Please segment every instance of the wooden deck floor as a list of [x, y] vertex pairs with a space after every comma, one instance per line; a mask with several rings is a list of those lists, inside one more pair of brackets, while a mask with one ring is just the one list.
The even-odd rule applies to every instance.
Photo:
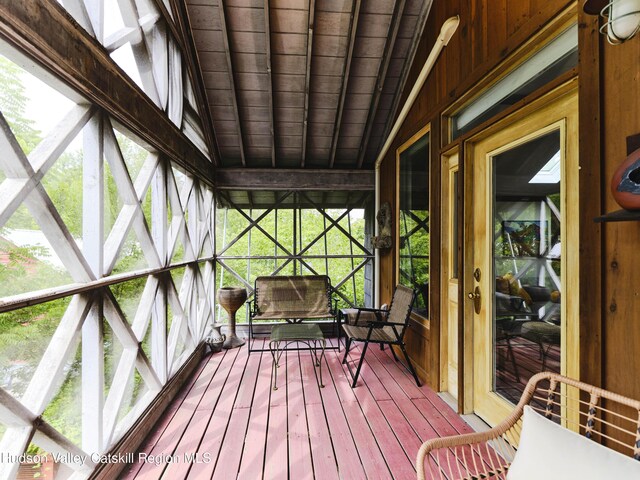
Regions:
[[246, 346], [206, 357], [193, 378], [175, 400], [155, 429], [144, 442], [139, 452], [148, 454], [147, 460], [129, 465], [122, 476], [128, 479], [202, 479], [339, 479], [415, 479], [415, 458], [420, 444], [428, 438], [472, 431], [429, 387], [418, 388], [402, 365], [394, 361], [388, 349], [382, 352], [376, 347], [369, 349], [357, 388], [351, 389], [338, 351], [328, 350], [323, 367], [325, 388], [319, 388], [309, 351], [289, 351], [281, 361], [277, 391], [271, 389], [271, 355], [267, 352], [249, 354]]

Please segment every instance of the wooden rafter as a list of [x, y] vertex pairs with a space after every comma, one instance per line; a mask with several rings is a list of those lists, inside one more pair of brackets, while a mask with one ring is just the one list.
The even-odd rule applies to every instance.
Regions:
[[[212, 184], [211, 164], [193, 144], [113, 61], [101, 45], [73, 21], [63, 7], [56, 2], [42, 2], [36, 10], [28, 2], [17, 2], [9, 0], [0, 0], [0, 36], [15, 46], [83, 94], [87, 98], [103, 108], [119, 121], [130, 128], [134, 133], [160, 151], [168, 155], [188, 171], [202, 179], [208, 184]], [[87, 62], [87, 57], [93, 61]]]
[[334, 124], [334, 128], [329, 160], [329, 167], [333, 168], [335, 161], [335, 157], [338, 144], [344, 107], [348, 85], [354, 47], [357, 35], [357, 29], [361, 4], [361, 0], [355, 0], [351, 16], [349, 32], [349, 40], [348, 49], [343, 72], [341, 90], [338, 107]]
[[313, 47], [313, 40], [315, 16], [315, 0], [310, 0], [309, 5], [308, 28], [305, 76], [304, 108], [303, 117], [301, 163], [301, 167], [305, 168], [308, 131], [308, 126], [309, 104], [310, 92], [311, 70]]
[[369, 110], [364, 133], [359, 150], [357, 168], [362, 168], [372, 129], [376, 114], [378, 110], [379, 101], [382, 93], [394, 47], [403, 15], [406, 0], [399, 0], [394, 3], [394, 10], [388, 33], [382, 58], [378, 72], [373, 98]]
[[218, 10], [222, 32], [227, 67], [229, 74], [231, 94], [237, 131], [240, 154], [242, 166], [246, 166], [246, 159], [245, 155], [241, 121], [239, 111], [238, 98], [235, 84], [235, 80], [232, 57], [231, 54], [229, 32], [227, 27], [225, 9], [223, 0], [219, 0]]
[[275, 123], [273, 97], [272, 63], [271, 54], [270, 16], [270, 0], [264, 0], [265, 36], [266, 61], [268, 85], [269, 101], [269, 113], [271, 125], [270, 129], [271, 141], [271, 151], [272, 167], [276, 168], [276, 157], [275, 134]]
[[[191, 24], [185, 2], [174, 0], [170, 0], [175, 17], [177, 28], [183, 39], [182, 52], [186, 60], [188, 67], [188, 72], [194, 87], [194, 93], [196, 97], [198, 111], [203, 127], [205, 137], [208, 143], [214, 165], [218, 167], [221, 163], [220, 158], [220, 153], [216, 137], [212, 119], [211, 112], [208, 106], [205, 84], [199, 59], [191, 31]], [[160, 4], [163, 0], [155, 0]]]
[[376, 155], [383, 143], [387, 138], [395, 120], [396, 114], [411, 67], [419, 44], [422, 37], [422, 34], [432, 2], [425, 1], [419, 16], [411, 45], [408, 52], [396, 92], [394, 98], [391, 109], [386, 122], [383, 134], [380, 139]]

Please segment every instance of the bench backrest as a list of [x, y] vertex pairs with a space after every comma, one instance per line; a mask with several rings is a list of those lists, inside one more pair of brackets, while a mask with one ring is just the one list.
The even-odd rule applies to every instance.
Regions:
[[255, 312], [262, 316], [272, 316], [276, 318], [290, 318], [289, 314], [302, 317], [301, 312], [305, 313], [309, 317], [323, 317], [333, 316], [331, 305], [331, 286], [329, 277], [325, 275], [303, 275], [299, 276], [268, 276], [258, 277], [255, 282]]

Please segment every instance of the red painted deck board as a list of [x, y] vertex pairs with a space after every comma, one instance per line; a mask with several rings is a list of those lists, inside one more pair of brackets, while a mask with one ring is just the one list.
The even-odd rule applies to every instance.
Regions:
[[[289, 463], [289, 473], [291, 478], [303, 480], [313, 480], [312, 460], [309, 435], [300, 367], [300, 359], [297, 352], [291, 352], [287, 357], [287, 372], [288, 382], [287, 387], [288, 429]], [[305, 358], [306, 362], [311, 362], [311, 358]]]
[[[198, 382], [202, 382], [206, 377], [207, 368], [211, 369], [214, 364], [210, 359], [204, 359], [195, 370], [191, 379], [186, 383], [178, 394], [173, 400], [156, 425], [155, 429], [146, 438], [141, 445], [139, 451], [144, 452], [149, 452], [158, 441], [166, 428], [180, 408], [186, 397], [192, 390]], [[122, 473], [121, 478], [134, 478], [142, 466], [142, 463], [135, 463], [128, 466]], [[212, 376], [214, 370], [210, 370]]]
[[259, 353], [250, 356], [245, 371], [236, 399], [224, 440], [225, 447], [221, 449], [212, 478], [222, 480], [237, 477], [239, 471], [251, 413], [251, 408], [257, 383], [257, 378], [262, 357]]
[[[289, 351], [282, 356], [278, 376], [278, 390], [272, 390], [272, 356], [267, 352], [249, 354], [246, 347], [210, 355], [193, 380], [180, 393], [145, 441], [140, 451], [150, 454], [165, 454], [188, 459], [195, 455], [199, 463], [138, 463], [130, 466], [123, 474], [124, 478], [244, 479], [248, 480], [307, 479], [333, 480], [342, 479], [415, 479], [415, 458], [421, 442], [428, 438], [472, 430], [439, 396], [426, 387], [417, 387], [403, 365], [393, 359], [387, 348], [383, 353], [374, 346], [368, 350], [357, 388], [352, 390], [346, 367], [340, 363], [344, 352], [329, 350], [323, 361], [324, 388], [318, 387], [318, 372], [308, 351]], [[350, 356], [355, 360], [361, 352], [357, 347]]]
[[[247, 349], [242, 349], [235, 362], [233, 368], [220, 392], [220, 397], [215, 406], [198, 450], [203, 455], [207, 453], [212, 461], [192, 464], [188, 472], [188, 479], [210, 479], [212, 475], [219, 456], [233, 408], [233, 405], [237, 395], [247, 362]], [[184, 468], [176, 469], [177, 474], [166, 476], [171, 479], [183, 478]]]
[[[169, 453], [171, 455], [193, 417], [198, 406], [208, 392], [216, 391], [209, 387], [214, 380], [222, 378], [224, 374], [216, 375], [220, 366], [228, 358], [226, 354], [211, 358], [191, 389], [185, 397], [181, 405], [164, 430], [156, 443], [151, 447], [141, 452], [149, 455], [156, 456]], [[154, 479], [160, 477], [168, 463], [148, 461], [144, 462], [140, 461], [131, 471], [132, 478], [145, 479]]]
[[[352, 390], [355, 395], [381, 451], [387, 465], [395, 478], [413, 478], [416, 473], [411, 461], [406, 452], [403, 448], [396, 433], [405, 427], [405, 431], [412, 430], [404, 418], [397, 418], [399, 423], [393, 424], [389, 422], [384, 413], [388, 406], [396, 407], [391, 400], [383, 400], [377, 403], [370, 386], [374, 385], [376, 389], [383, 388], [382, 384], [371, 370], [363, 368], [361, 373], [364, 384]], [[420, 442], [417, 441], [417, 437], [413, 434], [415, 444], [417, 444], [416, 451], [420, 448]], [[346, 366], [343, 366], [343, 372], [347, 373]], [[387, 393], [384, 398], [390, 398]]]
[[354, 390], [350, 387], [341, 365], [340, 360], [336, 355], [329, 355], [328, 360], [329, 367], [339, 396], [342, 403], [343, 410], [359, 452], [361, 461], [368, 479], [369, 478], [381, 479], [392, 478], [382, 453], [370, 428], [366, 417], [363, 413], [357, 400]]
[[[243, 448], [238, 478], [243, 479], [250, 480], [262, 478], [264, 463], [268, 421], [270, 396], [271, 392], [271, 358], [268, 353], [263, 352], [252, 404], [249, 422]], [[237, 448], [239, 447], [229, 445], [225, 448]]]

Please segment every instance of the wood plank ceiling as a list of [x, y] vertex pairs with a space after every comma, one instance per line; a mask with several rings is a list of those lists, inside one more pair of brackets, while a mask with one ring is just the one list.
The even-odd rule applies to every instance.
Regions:
[[371, 169], [397, 110], [402, 89], [419, 43], [431, 2], [423, 0], [187, 0], [188, 14], [203, 76], [222, 168], [341, 169]]

